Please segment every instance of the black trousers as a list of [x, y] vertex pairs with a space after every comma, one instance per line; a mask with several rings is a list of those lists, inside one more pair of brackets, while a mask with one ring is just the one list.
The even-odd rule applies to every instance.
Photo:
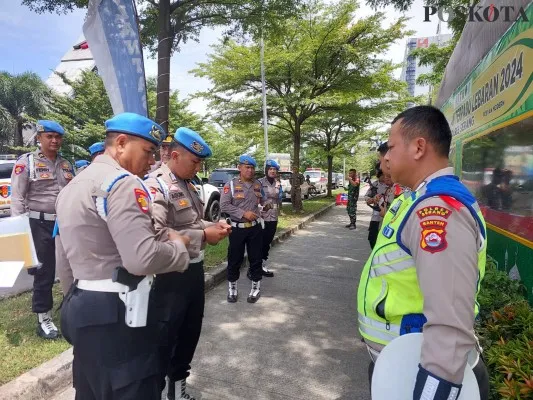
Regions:
[[88, 291], [72, 288], [65, 298], [61, 311], [61, 323], [64, 336], [73, 346], [73, 385], [76, 390], [76, 400], [160, 400], [159, 367], [157, 352], [157, 325], [155, 319], [155, 307], [150, 303], [148, 314], [149, 319], [146, 327], [130, 328], [125, 324], [125, 306], [116, 293], [107, 293]]
[[154, 294], [157, 310], [159, 334], [160, 381], [163, 389], [165, 375], [172, 381], [177, 381], [189, 377], [190, 364], [193, 358], [200, 336], [204, 311], [205, 298], [204, 293], [204, 275], [203, 262], [188, 265], [190, 266], [184, 273], [174, 272], [158, 275], [155, 281]]
[[368, 236], [368, 240], [372, 249], [373, 249], [376, 243], [379, 232], [380, 221], [370, 221], [369, 227], [368, 230], [369, 231]]
[[35, 313], [43, 313], [52, 309], [53, 305], [53, 301], [52, 290], [55, 278], [55, 269], [56, 265], [55, 252], [55, 241], [52, 237], [53, 230], [55, 223], [52, 221], [41, 220], [30, 218], [29, 222], [38, 259], [42, 265], [40, 268], [32, 268], [28, 270], [29, 274], [34, 276], [32, 300], [32, 311]]
[[233, 282], [238, 280], [240, 276], [240, 268], [244, 259], [245, 245], [250, 265], [250, 271], [253, 282], [262, 280], [262, 228], [259, 223], [254, 226], [249, 228], [241, 228], [233, 227], [229, 239], [228, 256], [227, 277], [228, 281]]
[[[482, 358], [480, 356], [479, 362], [474, 366], [473, 371], [477, 381], [479, 387], [480, 393], [480, 400], [489, 400], [489, 376], [487, 368]], [[375, 364], [371, 360], [368, 369], [369, 382], [369, 386], [371, 389], [372, 377], [373, 373]]]
[[262, 260], [268, 260], [269, 249], [276, 232], [278, 221], [264, 221], [265, 227], [263, 230], [262, 241]]

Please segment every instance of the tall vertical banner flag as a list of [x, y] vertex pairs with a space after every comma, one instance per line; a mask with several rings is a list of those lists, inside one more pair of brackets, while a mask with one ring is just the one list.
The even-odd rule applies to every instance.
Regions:
[[125, 112], [133, 112], [144, 116], [148, 116], [145, 75], [143, 58], [134, 0], [90, 0], [87, 14], [83, 28], [84, 34], [109, 97], [114, 114]]

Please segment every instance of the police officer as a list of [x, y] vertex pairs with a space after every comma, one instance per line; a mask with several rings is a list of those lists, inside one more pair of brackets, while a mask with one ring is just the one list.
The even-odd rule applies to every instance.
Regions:
[[90, 162], [86, 160], [79, 160], [75, 162], [76, 173], [77, 172], [78, 173], [85, 169], [89, 164], [90, 166]]
[[104, 153], [105, 149], [105, 143], [103, 142], [97, 142], [93, 144], [88, 148], [91, 156], [91, 161], [94, 161], [95, 158], [100, 155]]
[[162, 234], [170, 228], [190, 237], [191, 241], [188, 249], [191, 260], [187, 272], [171, 272], [157, 275], [155, 282], [155, 294], [161, 329], [160, 349], [159, 354], [161, 362], [161, 380], [168, 376], [168, 386], [167, 399], [174, 400], [177, 385], [180, 400], [193, 399], [186, 391], [186, 379], [189, 375], [190, 366], [200, 335], [204, 310], [204, 271], [203, 267], [204, 249], [207, 244], [215, 244], [229, 235], [231, 228], [226, 222], [213, 223], [202, 220], [203, 204], [194, 185], [190, 181], [200, 169], [203, 160], [212, 154], [211, 149], [197, 133], [187, 128], [178, 128], [169, 147], [169, 160], [150, 175], [145, 182], [154, 197], [153, 210], [156, 232]]
[[66, 258], [64, 265], [72, 276], [74, 283], [65, 298], [62, 309], [62, 325], [65, 336], [74, 347], [73, 380], [77, 399], [105, 400], [130, 399], [160, 399], [160, 392], [156, 314], [149, 297], [153, 274], [185, 270], [189, 264], [188, 237], [180, 235], [170, 229], [165, 232], [165, 242], [157, 241], [152, 222], [150, 194], [140, 177], [144, 176], [154, 162], [153, 154], [166, 134], [161, 127], [149, 119], [133, 113], [121, 113], [105, 122], [106, 132], [105, 153], [96, 158], [92, 164], [59, 194], [57, 201], [57, 219], [62, 253]]
[[221, 211], [230, 216], [232, 229], [229, 239], [227, 275], [229, 286], [227, 301], [233, 303], [237, 301], [238, 297], [237, 282], [240, 276], [240, 267], [244, 258], [245, 245], [250, 266], [250, 277], [252, 281], [252, 288], [247, 299], [248, 303], [254, 303], [260, 298], [260, 282], [262, 278], [262, 230], [260, 222], [260, 212], [259, 207], [263, 202], [260, 182], [254, 178], [256, 162], [250, 155], [240, 155], [238, 169], [241, 174], [225, 184], [221, 198]]
[[469, 352], [477, 361], [473, 369], [480, 387], [481, 399], [488, 399], [488, 377], [485, 365], [479, 356], [477, 342], [474, 332], [474, 319], [479, 310], [476, 301], [480, 283], [484, 275], [486, 255], [486, 235], [485, 222], [475, 199], [447, 165], [452, 133], [445, 117], [438, 109], [430, 106], [417, 106], [404, 111], [394, 119], [384, 160], [390, 170], [393, 181], [413, 189], [412, 193], [404, 194], [394, 200], [385, 215], [377, 243], [363, 270], [358, 292], [359, 329], [374, 362], [382, 347], [399, 335], [423, 331], [424, 335], [419, 370], [412, 399], [444, 400], [458, 397]]
[[164, 163], [168, 162], [170, 158], [170, 145], [172, 141], [172, 139], [171, 135], [168, 135], [162, 142], [159, 150], [160, 156], [160, 160], [155, 162], [150, 171], [150, 173], [154, 172], [156, 170], [161, 167]]
[[42, 265], [38, 268], [32, 268], [28, 272], [34, 276], [32, 300], [32, 311], [38, 314], [38, 321], [37, 334], [41, 337], [47, 339], [55, 339], [59, 336], [59, 332], [52, 320], [51, 311], [53, 304], [52, 288], [54, 283], [56, 266], [54, 241], [52, 236], [56, 214], [55, 202], [59, 192], [73, 179], [74, 171], [71, 163], [59, 155], [64, 133], [63, 127], [58, 122], [47, 120], [38, 120], [36, 127], [40, 148], [34, 152], [22, 155], [17, 161], [12, 172], [11, 181], [12, 192], [11, 199], [11, 214], [15, 216], [27, 213], [30, 219], [30, 225], [39, 261]]
[[280, 168], [279, 164], [274, 160], [267, 160], [265, 164], [265, 177], [259, 179], [265, 200], [261, 215], [264, 221], [264, 226], [262, 240], [262, 276], [273, 277], [274, 273], [268, 269], [268, 259], [269, 249], [276, 232], [279, 212], [281, 206], [282, 194], [282, 190], [281, 183], [276, 179]]

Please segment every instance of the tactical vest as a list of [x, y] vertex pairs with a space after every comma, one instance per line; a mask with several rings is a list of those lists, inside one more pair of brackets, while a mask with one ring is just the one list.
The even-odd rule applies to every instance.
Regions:
[[[425, 193], [419, 191], [407, 193], [394, 200], [384, 218], [382, 228], [374, 249], [364, 267], [358, 289], [358, 311], [359, 329], [362, 336], [370, 341], [385, 345], [398, 336], [409, 333], [421, 332], [427, 320], [423, 314], [423, 295], [419, 286], [416, 271], [415, 262], [410, 251], [401, 241], [401, 233], [410, 215], [418, 204], [426, 198], [438, 196], [450, 196], [466, 206], [476, 221], [483, 239], [478, 254], [478, 262], [479, 276], [476, 294], [476, 298], [479, 291], [480, 283], [485, 273], [486, 253], [486, 225], [476, 200], [456, 176], [448, 175], [435, 178], [427, 184]], [[475, 306], [475, 314], [478, 315], [479, 307], [476, 299]]]

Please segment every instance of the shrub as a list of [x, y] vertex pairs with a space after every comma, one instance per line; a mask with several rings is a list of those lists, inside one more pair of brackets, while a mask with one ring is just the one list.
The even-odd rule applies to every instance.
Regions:
[[480, 343], [484, 350], [484, 357], [489, 371], [491, 388], [490, 400], [520, 400], [533, 399], [533, 311], [529, 304], [525, 301], [523, 287], [517, 282], [510, 280], [504, 272], [496, 270], [494, 266], [488, 264], [487, 272], [481, 286], [481, 290], [478, 299], [480, 306], [480, 315], [476, 326], [476, 330], [480, 337]]

